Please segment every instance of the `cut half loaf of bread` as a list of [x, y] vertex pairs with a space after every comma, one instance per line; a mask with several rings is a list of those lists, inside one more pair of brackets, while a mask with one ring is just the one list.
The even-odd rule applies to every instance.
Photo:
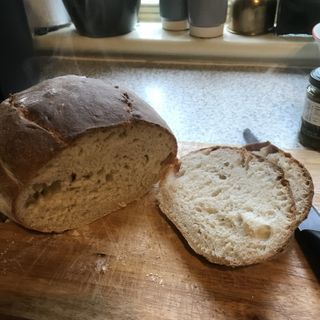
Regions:
[[130, 203], [147, 193], [176, 158], [177, 146], [175, 138], [166, 124], [154, 110], [132, 92], [107, 84], [100, 80], [74, 76], [63, 76], [43, 82], [27, 90], [12, 96], [0, 104], [0, 211], [13, 220], [28, 228], [44, 232], [59, 232], [87, 224]]
[[290, 189], [281, 169], [272, 163], [254, 155], [244, 149], [225, 147], [212, 147], [193, 152], [181, 158], [181, 168], [173, 167], [161, 182], [157, 196], [160, 208], [177, 227], [194, 251], [214, 263], [232, 266], [240, 266], [254, 264], [265, 260], [279, 252], [285, 247], [292, 234], [295, 208]]
[[260, 143], [246, 145], [245, 148], [253, 153], [263, 157], [279, 166], [284, 172], [285, 179], [289, 181], [296, 207], [296, 213], [295, 217], [297, 226], [306, 218], [312, 205], [312, 201], [314, 192], [314, 188], [311, 176], [307, 169], [289, 153], [285, 152], [268, 142]]

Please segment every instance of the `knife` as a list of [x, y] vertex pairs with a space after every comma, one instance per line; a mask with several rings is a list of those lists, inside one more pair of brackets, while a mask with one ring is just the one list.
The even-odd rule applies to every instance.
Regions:
[[[320, 215], [317, 209], [312, 205], [309, 213], [307, 218], [301, 223], [295, 231], [295, 237], [299, 245], [302, 250], [304, 255], [309, 263], [310, 266], [318, 280], [320, 283]], [[256, 143], [260, 142], [258, 138], [252, 133], [250, 129], [246, 128], [243, 132], [244, 139], [247, 144]]]

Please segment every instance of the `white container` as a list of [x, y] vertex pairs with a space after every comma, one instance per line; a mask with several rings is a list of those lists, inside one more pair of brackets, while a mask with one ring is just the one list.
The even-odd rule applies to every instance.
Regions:
[[27, 14], [29, 25], [32, 30], [45, 30], [56, 29], [62, 26], [69, 24], [71, 20], [63, 4], [62, 0], [24, 0], [25, 9]]

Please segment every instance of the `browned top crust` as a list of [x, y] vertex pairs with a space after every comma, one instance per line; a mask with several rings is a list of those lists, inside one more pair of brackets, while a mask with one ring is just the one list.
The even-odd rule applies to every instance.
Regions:
[[146, 103], [130, 91], [106, 83], [100, 80], [72, 75], [67, 75], [44, 81], [26, 90], [11, 96], [0, 104], [0, 176], [1, 180], [0, 193], [4, 196], [10, 197], [17, 192], [19, 185], [24, 184], [46, 163], [60, 151], [69, 145], [77, 138], [89, 131], [112, 127], [120, 125], [125, 126], [138, 122], [145, 122], [163, 128], [166, 132], [171, 132], [167, 125], [155, 111]]

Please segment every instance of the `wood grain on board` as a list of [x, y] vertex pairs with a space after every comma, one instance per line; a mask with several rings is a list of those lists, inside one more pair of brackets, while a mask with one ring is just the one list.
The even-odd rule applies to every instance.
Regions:
[[[248, 267], [233, 269], [212, 264], [193, 253], [176, 229], [157, 208], [153, 194], [149, 193], [145, 198], [128, 206], [87, 226], [61, 234], [47, 235], [26, 230], [12, 223], [0, 223], [0, 319], [165, 319], [317, 319], [320, 315], [320, 287], [294, 238], [285, 252], [268, 262]], [[315, 204], [320, 208], [320, 154], [312, 151], [304, 150], [297, 150], [292, 152], [310, 171], [314, 179], [316, 195]], [[180, 149], [183, 154], [201, 145], [192, 143], [183, 143]]]

